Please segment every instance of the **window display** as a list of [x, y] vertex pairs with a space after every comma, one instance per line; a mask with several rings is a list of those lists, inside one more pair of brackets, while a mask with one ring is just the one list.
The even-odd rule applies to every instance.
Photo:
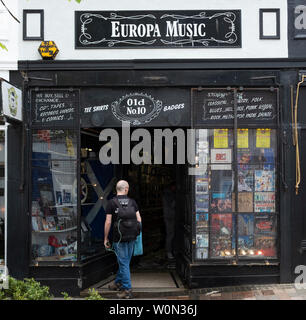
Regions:
[[35, 261], [76, 261], [77, 256], [77, 162], [71, 159], [76, 159], [76, 136], [72, 131], [66, 130], [38, 130], [33, 133], [32, 166], [32, 256]]
[[[273, 258], [277, 256], [277, 211], [275, 199], [276, 195], [276, 129], [255, 129], [239, 128], [234, 136], [234, 129], [198, 129], [201, 133], [197, 133], [197, 155], [200, 154], [199, 148], [205, 146], [206, 158], [207, 176], [195, 176], [195, 220], [196, 248], [195, 259], [200, 260], [227, 258]], [[199, 251], [200, 243], [204, 248], [204, 242], [209, 251]], [[205, 212], [205, 229], [200, 227], [204, 217]], [[238, 243], [238, 251], [234, 249]], [[204, 139], [204, 143], [201, 143], [200, 139]]]

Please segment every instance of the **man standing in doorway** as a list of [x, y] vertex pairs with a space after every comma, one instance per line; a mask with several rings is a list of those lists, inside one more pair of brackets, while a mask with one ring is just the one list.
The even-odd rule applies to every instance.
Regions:
[[175, 221], [176, 199], [176, 195], [175, 193], [176, 189], [176, 185], [173, 181], [169, 186], [169, 187], [164, 190], [162, 201], [163, 201], [163, 215], [165, 224], [166, 232], [166, 253], [167, 257], [170, 261], [174, 259], [173, 252], [173, 244], [175, 233]]
[[120, 290], [121, 292], [117, 294], [118, 298], [123, 298], [128, 299], [132, 298], [132, 292], [130, 272], [130, 263], [133, 253], [135, 240], [141, 228], [141, 217], [137, 203], [132, 199], [127, 196], [129, 189], [128, 181], [120, 180], [116, 186], [117, 195], [109, 201], [106, 210], [106, 216], [104, 236], [104, 244], [107, 249], [111, 248], [108, 237], [113, 219], [113, 246], [116, 254], [119, 267], [115, 282], [109, 286], [109, 290]]

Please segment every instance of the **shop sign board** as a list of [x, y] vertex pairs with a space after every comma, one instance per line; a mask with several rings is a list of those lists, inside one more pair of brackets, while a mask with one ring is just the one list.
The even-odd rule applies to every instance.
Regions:
[[1, 91], [2, 111], [4, 116], [10, 119], [21, 121], [23, 120], [22, 107], [22, 91], [8, 82], [4, 80], [0, 79]]
[[33, 125], [50, 126], [54, 125], [63, 126], [72, 126], [77, 122], [76, 112], [78, 112], [79, 100], [79, 92], [76, 90], [68, 90], [56, 89], [52, 90], [48, 89], [44, 89], [46, 90], [32, 91], [31, 103], [32, 123]]
[[172, 126], [190, 126], [191, 121], [190, 116], [190, 90], [179, 88], [140, 88], [126, 89], [106, 88], [102, 89], [90, 88], [82, 90], [81, 97], [82, 104], [80, 116], [81, 116], [81, 125], [84, 127], [100, 127], [105, 126], [116, 127], [120, 127], [123, 121], [129, 122], [131, 126], [139, 127], [146, 126], [156, 127], [161, 126], [165, 127]]
[[241, 48], [241, 10], [200, 10], [196, 11], [75, 11], [75, 45], [76, 49], [101, 48], [186, 48], [190, 47], [203, 48]]
[[[220, 124], [233, 124], [235, 118], [234, 111], [234, 92], [223, 89], [205, 89], [201, 90], [193, 90], [194, 112], [194, 124], [215, 124], [216, 120]], [[277, 91], [275, 90], [252, 89], [252, 90], [245, 89], [244, 91], [237, 92], [237, 117], [238, 123], [258, 123], [275, 124], [277, 119]]]

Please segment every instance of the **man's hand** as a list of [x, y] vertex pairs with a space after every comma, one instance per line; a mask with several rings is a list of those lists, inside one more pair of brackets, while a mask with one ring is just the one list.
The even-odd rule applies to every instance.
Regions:
[[111, 247], [110, 243], [108, 239], [106, 239], [105, 238], [104, 243], [105, 248], [110, 249], [108, 248], [112, 248]]

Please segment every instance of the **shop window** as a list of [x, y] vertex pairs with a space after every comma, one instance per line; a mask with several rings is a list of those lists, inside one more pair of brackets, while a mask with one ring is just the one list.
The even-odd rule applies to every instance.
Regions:
[[77, 257], [77, 169], [76, 152], [77, 148], [76, 141], [76, 134], [70, 130], [35, 130], [33, 134], [32, 163], [32, 252], [32, 256], [35, 261], [76, 261]]
[[276, 179], [276, 165], [277, 145], [276, 130], [258, 128], [252, 129], [238, 128], [235, 136], [234, 129], [220, 128], [218, 129], [197, 129], [196, 154], [198, 162], [197, 166], [204, 168], [202, 175], [195, 176], [195, 201], [194, 205], [195, 219], [195, 235], [196, 251], [195, 256], [196, 260], [236, 258], [240, 259], [247, 258], [277, 258], [277, 234]]

